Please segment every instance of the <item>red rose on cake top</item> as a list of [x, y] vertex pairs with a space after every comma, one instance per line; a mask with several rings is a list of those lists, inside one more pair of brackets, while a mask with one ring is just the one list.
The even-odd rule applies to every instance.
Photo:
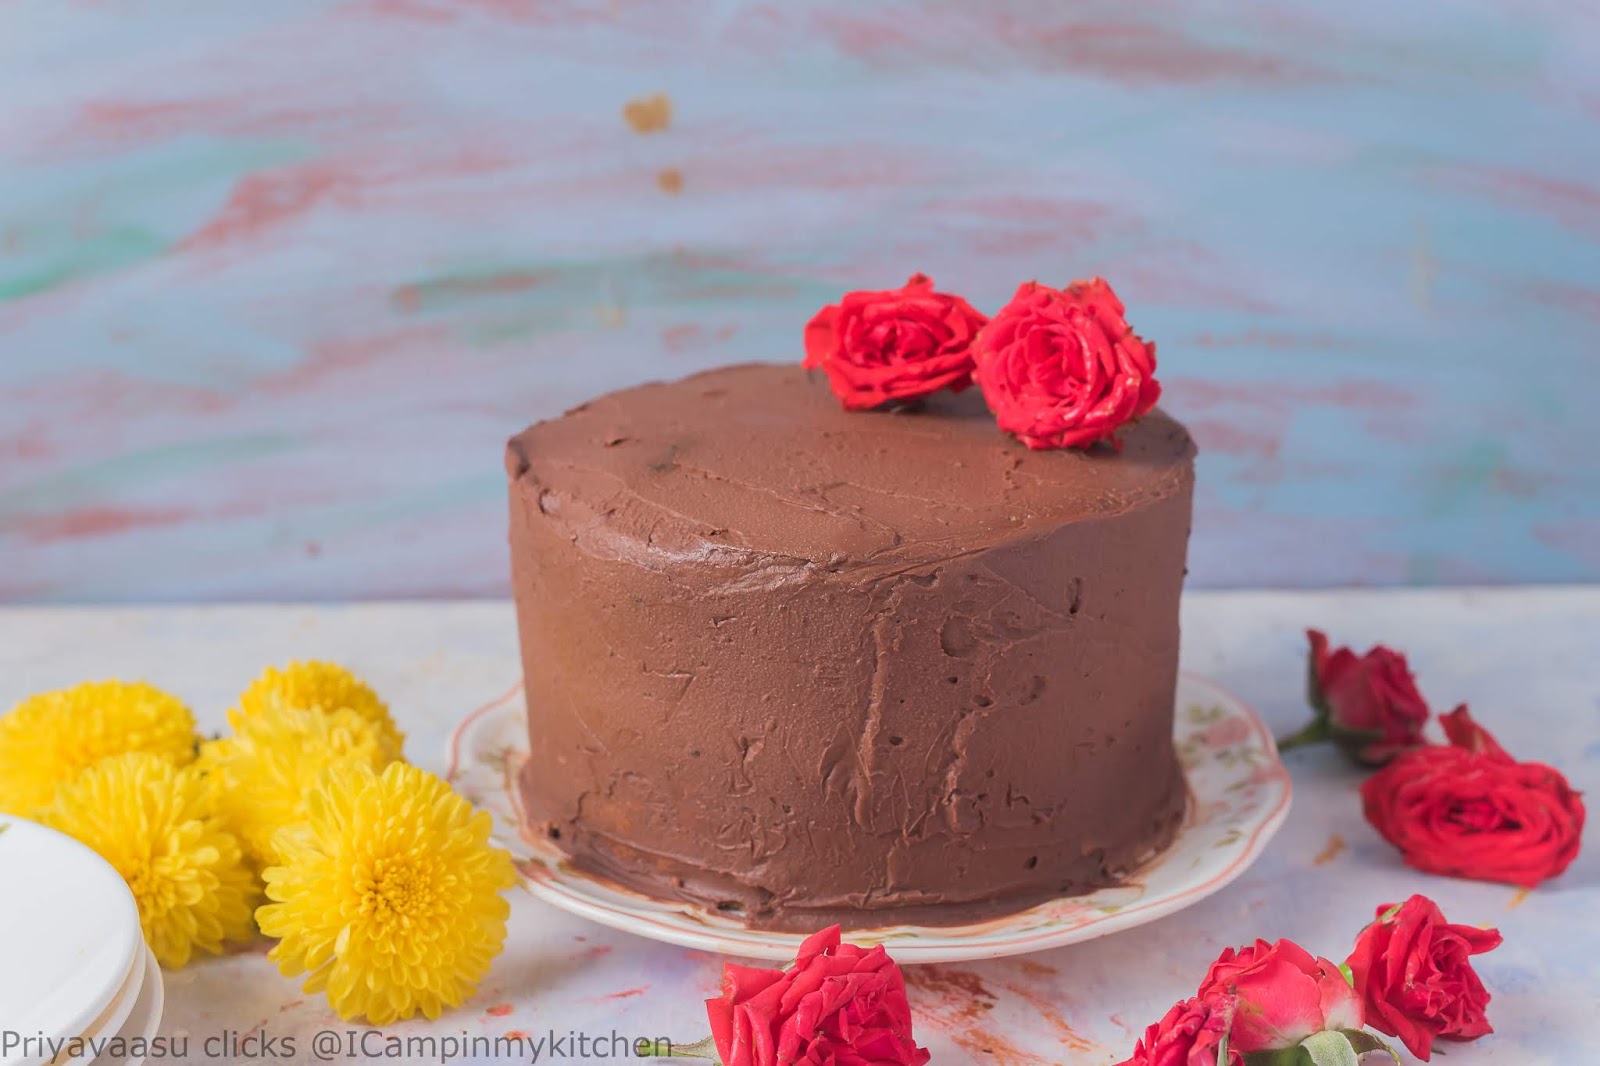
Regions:
[[837, 305], [824, 306], [804, 328], [805, 368], [823, 370], [835, 395], [847, 409], [862, 410], [915, 399], [947, 387], [958, 392], [971, 384], [971, 341], [987, 319], [961, 297], [935, 291], [930, 278], [916, 273], [901, 289], [847, 293]]
[[984, 326], [973, 346], [974, 376], [1000, 427], [1033, 449], [1086, 447], [1104, 439], [1114, 442], [1116, 429], [1151, 410], [1162, 392], [1155, 378], [1155, 345], [1139, 338], [1124, 317], [1124, 306], [1104, 279], [1094, 278], [1058, 290], [1032, 282], [1022, 284], [1011, 301]]
[[1491, 950], [1503, 942], [1498, 930], [1448, 923], [1436, 903], [1424, 896], [1414, 895], [1403, 904], [1379, 907], [1377, 920], [1364, 929], [1347, 961], [1356, 989], [1363, 1002], [1367, 1024], [1379, 1031], [1399, 1038], [1415, 1056], [1429, 1061], [1434, 1039], [1471, 1040], [1492, 1032], [1486, 1013], [1490, 996], [1470, 962], [1470, 956]]

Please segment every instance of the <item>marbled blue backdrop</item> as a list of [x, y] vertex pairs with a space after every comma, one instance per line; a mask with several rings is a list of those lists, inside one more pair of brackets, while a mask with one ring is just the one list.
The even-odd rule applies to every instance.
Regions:
[[1563, 0], [1026, 2], [371, 0], [252, 3], [0, 1], [0, 600], [208, 600], [500, 594], [505, 591], [501, 443], [511, 431], [604, 389], [735, 360], [796, 360], [804, 318], [844, 289], [897, 284], [917, 268], [993, 311], [1021, 279], [1111, 278], [1141, 332], [1158, 341], [1169, 408], [1191, 424], [1204, 449], [1191, 578], [1196, 586], [1595, 581], [1600, 566], [1600, 7]]

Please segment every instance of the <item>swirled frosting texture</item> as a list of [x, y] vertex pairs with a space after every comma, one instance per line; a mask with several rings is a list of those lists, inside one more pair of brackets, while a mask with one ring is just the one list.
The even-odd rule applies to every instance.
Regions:
[[1181, 426], [1157, 410], [1123, 432], [1123, 452], [1032, 452], [1000, 433], [974, 393], [935, 396], [917, 413], [843, 412], [824, 383], [793, 367], [749, 364], [613, 393], [523, 432], [509, 442], [512, 567], [529, 708], [531, 755], [520, 780], [528, 818], [583, 865], [652, 895], [699, 900], [772, 927], [811, 928], [836, 920], [856, 929], [904, 920], [955, 923], [1112, 883], [1171, 839], [1186, 799], [1171, 739], [1178, 645], [1178, 609], [1190, 515], [1194, 446]]

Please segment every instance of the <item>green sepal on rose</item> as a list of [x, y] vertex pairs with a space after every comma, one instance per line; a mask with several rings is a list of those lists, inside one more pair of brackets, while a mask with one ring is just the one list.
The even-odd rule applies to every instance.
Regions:
[[667, 1040], [655, 1041], [641, 1052], [641, 1057], [665, 1058], [672, 1057], [692, 1058], [710, 1061], [715, 1066], [722, 1066], [715, 1037], [709, 1036], [691, 1044], [675, 1044]]
[[1401, 1061], [1396, 1051], [1381, 1039], [1363, 1030], [1350, 1029], [1324, 1031], [1312, 1035], [1293, 1047], [1270, 1051], [1251, 1052], [1244, 1056], [1245, 1066], [1357, 1066], [1361, 1055], [1376, 1051], [1384, 1051], [1396, 1064]]
[[1381, 740], [1384, 733], [1374, 729], [1355, 729], [1336, 722], [1318, 676], [1316, 656], [1308, 656], [1306, 675], [1306, 699], [1313, 712], [1313, 718], [1304, 728], [1289, 736], [1277, 739], [1276, 744], [1280, 751], [1287, 751], [1300, 746], [1331, 741], [1353, 761], [1365, 766], [1361, 753], [1371, 745]]

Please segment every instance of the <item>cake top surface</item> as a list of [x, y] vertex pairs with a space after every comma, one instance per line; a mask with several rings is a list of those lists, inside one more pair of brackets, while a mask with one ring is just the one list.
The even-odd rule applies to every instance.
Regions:
[[1169, 495], [1187, 482], [1195, 448], [1183, 426], [1158, 410], [1121, 430], [1122, 453], [1106, 448], [1034, 452], [1000, 432], [977, 390], [931, 395], [919, 411], [843, 411], [823, 380], [793, 365], [746, 364], [614, 392], [524, 430], [508, 443], [508, 471], [551, 520], [564, 523], [591, 551], [635, 559], [652, 554], [762, 553], [827, 565], [929, 561], [1073, 521], [1114, 514]]

